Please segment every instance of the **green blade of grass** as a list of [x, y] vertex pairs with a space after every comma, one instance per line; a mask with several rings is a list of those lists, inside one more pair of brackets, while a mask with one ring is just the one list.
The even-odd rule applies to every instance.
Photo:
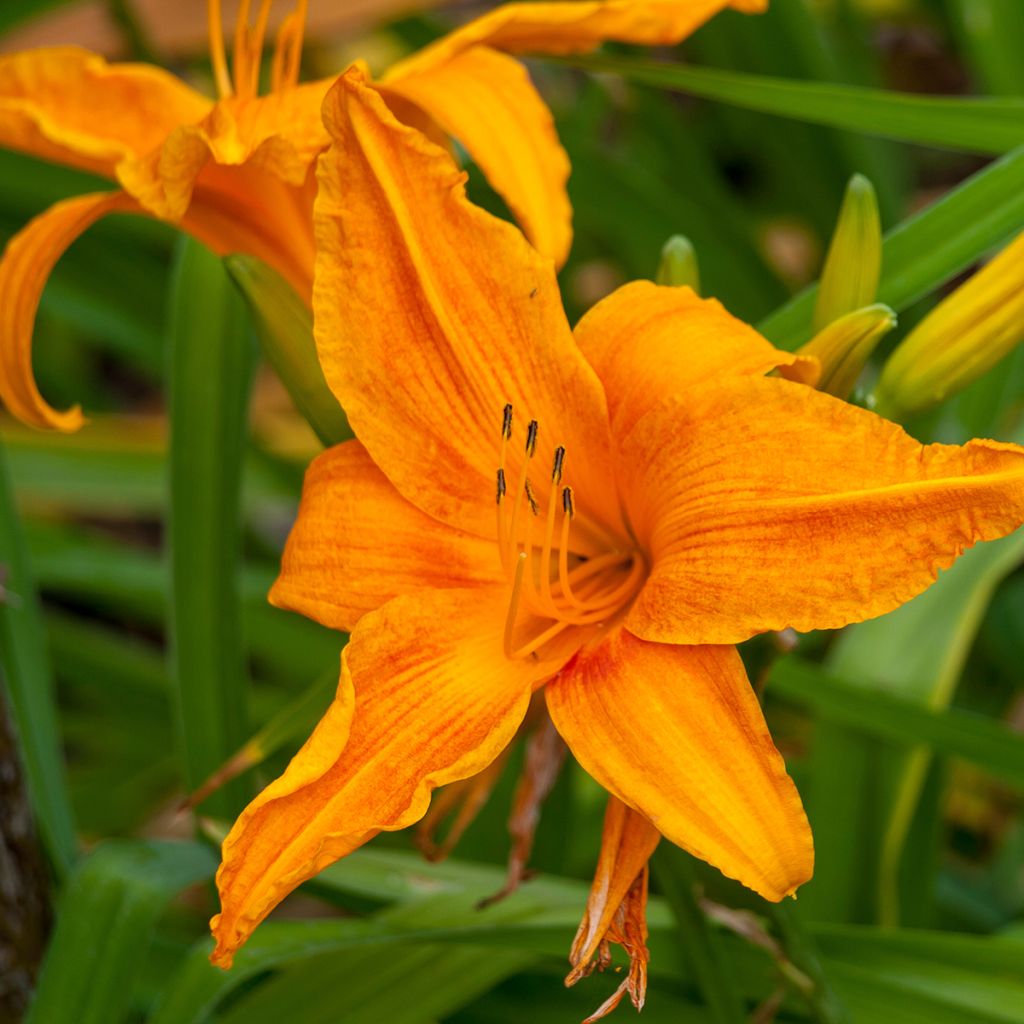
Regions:
[[66, 782], [53, 683], [37, 591], [7, 471], [4, 451], [0, 446], [0, 566], [4, 574], [0, 596], [0, 663], [5, 691], [11, 707], [37, 825], [58, 875], [65, 874], [76, 856], [75, 826]]
[[159, 916], [171, 898], [187, 885], [212, 875], [216, 859], [206, 847], [192, 843], [152, 842], [113, 840], [105, 842], [83, 861], [69, 881], [61, 901], [59, 918], [41, 973], [35, 998], [25, 1024], [118, 1024], [128, 1014], [134, 983]]
[[[245, 307], [217, 257], [194, 241], [182, 241], [171, 291], [168, 342], [170, 357], [169, 551], [171, 570], [171, 671], [180, 711], [186, 784], [190, 789], [199, 785], [236, 751], [245, 738], [245, 707], [248, 685], [241, 639], [240, 583], [241, 547], [241, 469], [246, 441], [246, 419], [253, 353]], [[237, 810], [245, 794], [237, 782], [213, 795], [210, 809], [227, 817]]]
[[1002, 154], [1024, 144], [1024, 99], [996, 98], [927, 97], [855, 86], [793, 80], [661, 63], [607, 55], [575, 55], [558, 61], [591, 72], [616, 74], [632, 82], [679, 91], [765, 113], [906, 142], [985, 154]]
[[[882, 271], [877, 300], [900, 312], [948, 280], [1021, 229], [1024, 224], [1024, 146], [1003, 157], [957, 186], [928, 208], [897, 225], [883, 240]], [[793, 351], [810, 337], [812, 316], [819, 288], [815, 283], [757, 324], [760, 331], [779, 347]]]

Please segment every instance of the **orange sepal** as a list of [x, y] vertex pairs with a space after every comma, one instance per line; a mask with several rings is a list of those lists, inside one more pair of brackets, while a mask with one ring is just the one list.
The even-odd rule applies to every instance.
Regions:
[[700, 298], [690, 287], [667, 287], [640, 280], [619, 288], [589, 310], [575, 327], [575, 339], [603, 382], [616, 437], [624, 437], [646, 413], [664, 400], [697, 385], [707, 385], [730, 376], [761, 376], [778, 367], [789, 367], [805, 384], [816, 384], [818, 363], [777, 349], [751, 327], [731, 315], [717, 300]]
[[535, 248], [561, 266], [567, 258], [571, 242], [571, 206], [565, 189], [571, 166], [557, 136], [552, 115], [534, 87], [525, 68], [519, 62], [484, 46], [467, 50], [448, 60], [412, 75], [390, 78], [381, 89], [385, 96], [398, 95], [423, 109], [446, 133], [459, 140], [492, 185], [505, 200]]
[[809, 878], [814, 867], [811, 833], [797, 792], [772, 741], [737, 651], [731, 647], [689, 647], [645, 642], [619, 628], [593, 649], [585, 650], [545, 688], [551, 717], [580, 764], [606, 789], [648, 819], [668, 839], [771, 900], [780, 900]]
[[351, 631], [362, 616], [400, 595], [428, 588], [455, 588], [500, 583], [504, 580], [494, 542], [465, 533], [429, 517], [399, 495], [357, 440], [325, 450], [307, 468], [299, 511], [282, 556], [281, 572], [270, 593], [271, 604], [303, 614], [329, 627]]
[[665, 0], [557, 0], [552, 2], [528, 2], [506, 3], [474, 20], [392, 67], [385, 79], [413, 73], [447, 60], [474, 46], [484, 45], [506, 51], [563, 54], [593, 50], [607, 39], [644, 45], [672, 45], [682, 40], [729, 5], [752, 14], [767, 7], [767, 0]]
[[93, 223], [110, 213], [138, 211], [137, 203], [122, 193], [98, 193], [63, 200], [36, 217], [10, 240], [0, 261], [0, 396], [13, 415], [33, 426], [70, 432], [79, 429], [84, 419], [78, 406], [61, 412], [52, 408], [37, 389], [32, 366], [32, 337], [40, 298], [53, 267], [69, 246]]
[[1010, 533], [1024, 521], [1024, 448], [980, 439], [962, 446], [918, 444], [897, 425], [833, 397], [785, 380], [749, 378], [717, 381], [705, 389], [694, 388], [646, 415], [621, 447], [620, 470], [635, 532], [651, 559], [651, 575], [625, 620], [628, 628], [643, 638], [671, 643], [734, 643], [764, 631], [836, 628], [888, 612], [923, 591], [966, 547]]
[[68, 46], [25, 51], [0, 57], [0, 145], [60, 163], [113, 177], [119, 164], [142, 156], [158, 147], [176, 126], [202, 119], [212, 107], [210, 101], [161, 68], [140, 64], [108, 64], [104, 59], [77, 47]]
[[395, 599], [361, 619], [344, 651], [338, 696], [322, 722], [280, 779], [271, 784], [244, 810], [225, 841], [217, 879], [222, 910], [210, 923], [218, 944], [212, 962], [225, 967], [259, 922], [294, 888], [380, 831], [401, 829], [424, 816], [432, 789], [479, 773], [508, 745], [523, 719], [539, 667], [528, 659], [515, 663], [500, 657], [507, 596], [503, 588], [479, 589], [430, 591]]

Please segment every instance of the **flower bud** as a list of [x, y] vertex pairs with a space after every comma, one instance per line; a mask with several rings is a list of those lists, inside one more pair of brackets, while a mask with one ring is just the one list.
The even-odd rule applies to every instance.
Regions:
[[682, 235], [672, 235], [664, 245], [661, 252], [661, 257], [656, 277], [656, 284], [667, 286], [688, 286], [699, 295], [699, 269], [695, 250], [689, 239]]
[[884, 367], [875, 396], [878, 410], [893, 419], [927, 409], [969, 385], [1010, 352], [1024, 337], [1024, 236], [1023, 232], [996, 257], [936, 306], [908, 335], [893, 353]]
[[848, 185], [823, 268], [813, 320], [814, 331], [818, 331], [845, 314], [869, 305], [875, 299], [880, 274], [882, 238], [876, 196], [870, 181], [861, 175], [854, 175]]
[[317, 356], [310, 311], [286, 280], [273, 269], [255, 257], [239, 253], [223, 259], [226, 269], [248, 303], [263, 352], [291, 396], [298, 410], [325, 445], [329, 446], [353, 437], [344, 412], [327, 385]]
[[817, 384], [818, 389], [844, 399], [850, 395], [860, 374], [878, 343], [896, 324], [896, 313], [884, 304], [874, 304], [843, 315], [822, 329], [807, 343], [798, 350], [798, 355], [815, 357], [821, 365], [821, 376]]

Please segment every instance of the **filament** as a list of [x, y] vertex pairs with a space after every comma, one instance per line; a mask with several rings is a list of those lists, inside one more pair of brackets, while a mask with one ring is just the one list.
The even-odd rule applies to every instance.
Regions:
[[208, 0], [207, 10], [208, 16], [208, 29], [211, 60], [218, 96], [222, 99], [231, 95], [233, 91], [232, 84], [227, 65], [222, 22], [221, 0]]

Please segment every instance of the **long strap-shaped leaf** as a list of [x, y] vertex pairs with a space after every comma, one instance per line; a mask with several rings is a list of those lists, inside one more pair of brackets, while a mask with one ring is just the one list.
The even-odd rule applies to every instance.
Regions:
[[156, 921], [171, 898], [187, 885], [212, 876], [216, 860], [207, 847], [194, 843], [112, 840], [100, 845], [76, 870], [63, 893], [58, 924], [50, 944], [26, 1024], [115, 1024], [124, 1019], [131, 1002], [134, 981], [147, 951]]
[[634, 82], [688, 93], [757, 111], [901, 141], [984, 154], [1003, 154], [1024, 143], [1024, 99], [921, 96], [855, 86], [793, 80], [602, 55], [566, 57], [565, 62], [592, 72], [614, 73]]
[[[194, 789], [231, 756], [245, 739], [244, 702], [248, 688], [241, 639], [240, 576], [241, 470], [246, 438], [246, 420], [253, 351], [246, 310], [217, 257], [190, 239], [182, 244], [172, 287], [169, 328], [170, 370], [170, 513], [172, 677], [179, 700], [187, 786]], [[236, 784], [216, 793], [209, 809], [227, 818], [238, 810], [242, 795]]]

